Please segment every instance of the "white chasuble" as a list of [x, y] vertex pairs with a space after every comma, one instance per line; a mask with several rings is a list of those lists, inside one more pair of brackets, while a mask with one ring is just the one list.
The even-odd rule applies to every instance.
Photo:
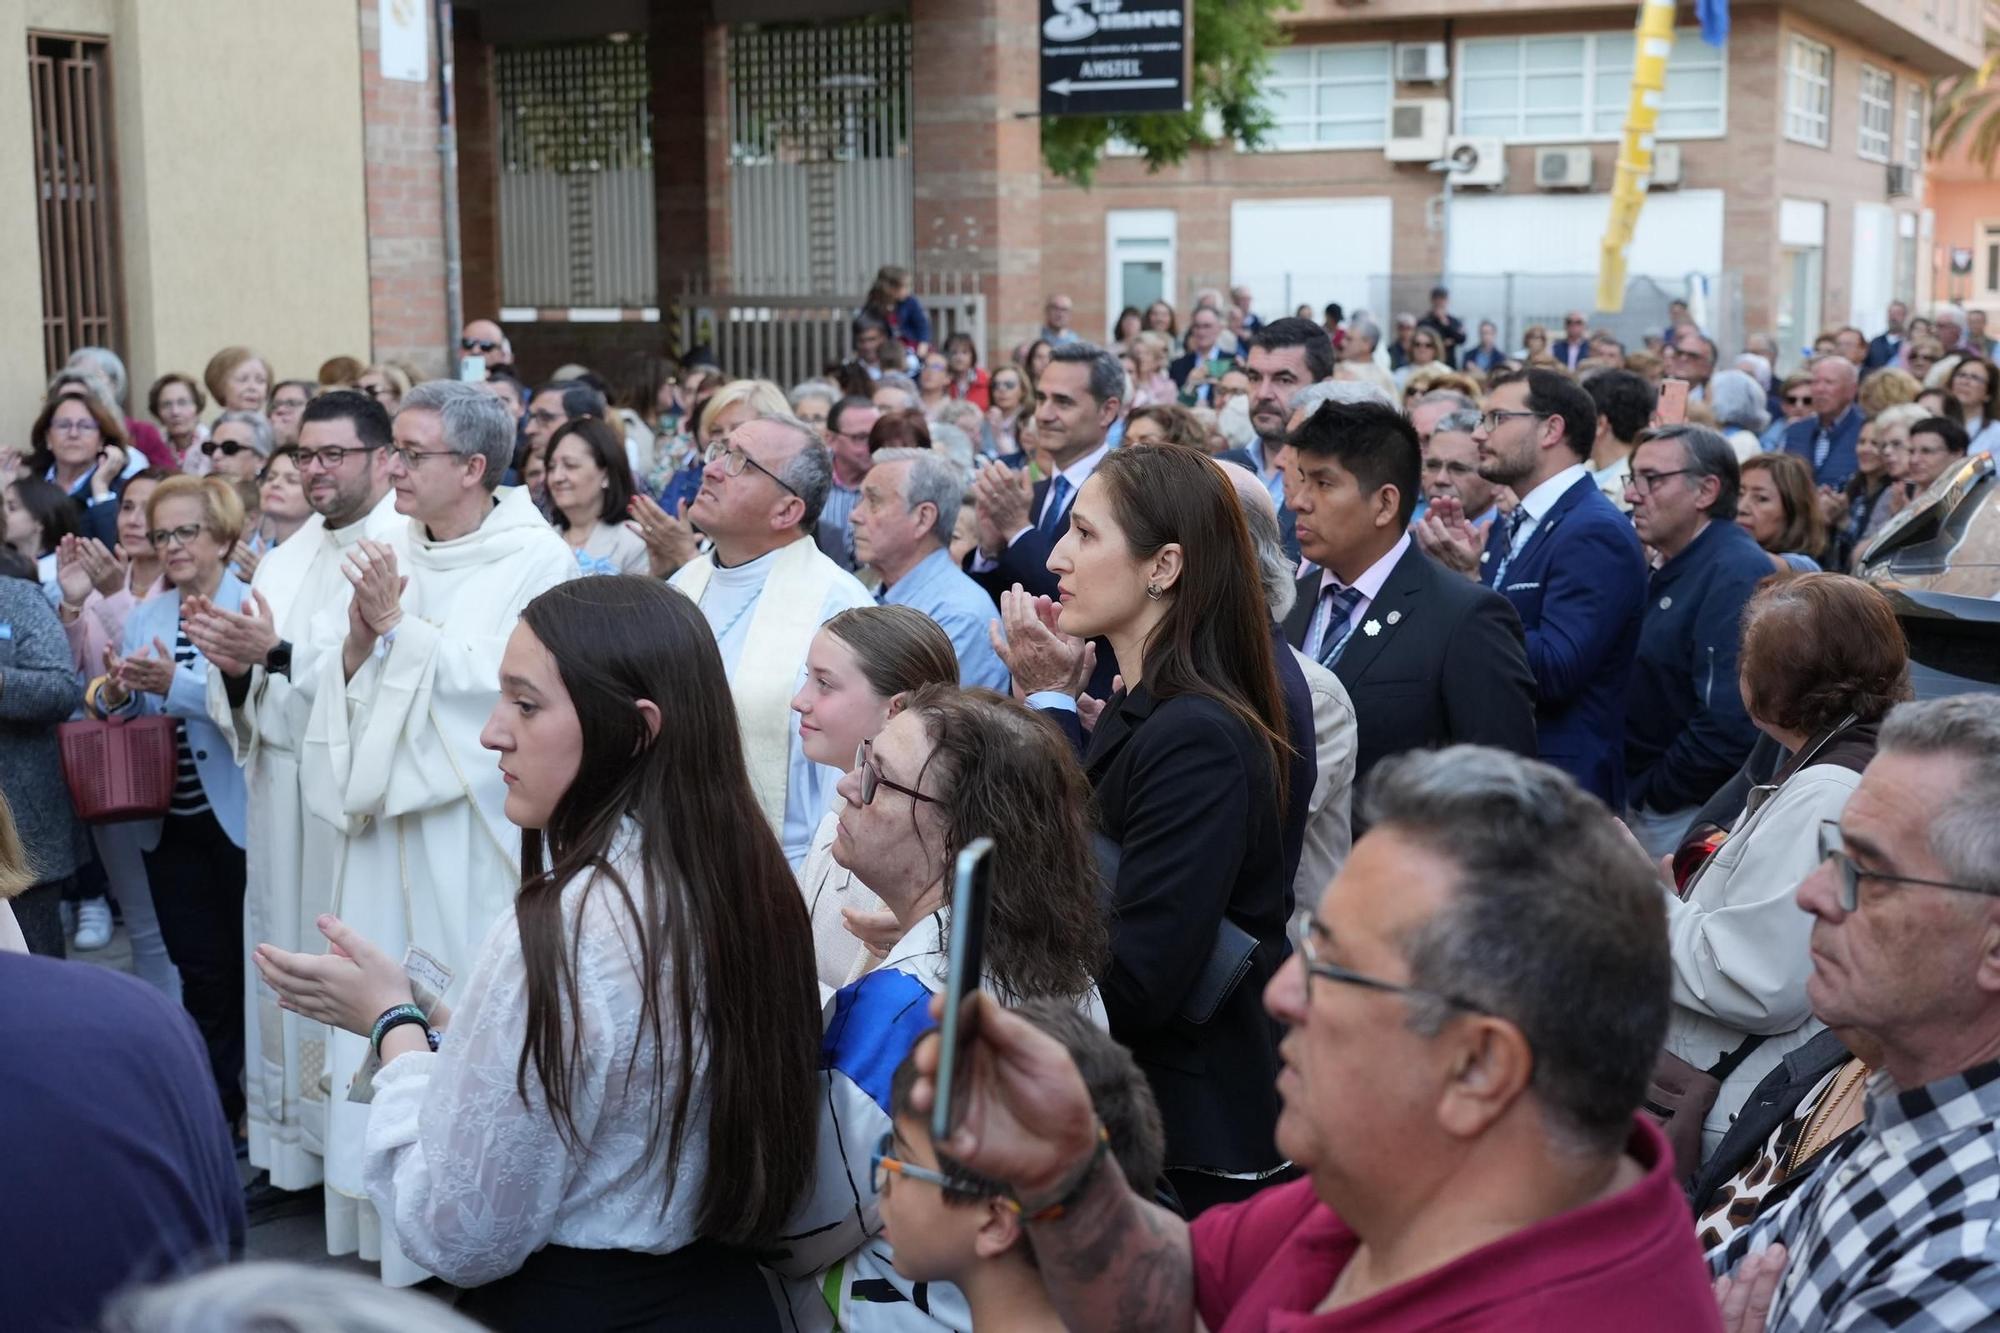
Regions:
[[[500, 658], [526, 604], [545, 590], [580, 574], [574, 556], [520, 488], [505, 488], [479, 530], [451, 541], [433, 542], [415, 522], [408, 524], [402, 618], [391, 641], [345, 682], [339, 652], [324, 661], [302, 752], [303, 790], [309, 809], [341, 829], [329, 909], [396, 959], [412, 944], [426, 951], [453, 974], [446, 1002], [456, 1001], [487, 932], [501, 913], [511, 911], [519, 880], [520, 831], [504, 817], [505, 788], [494, 756], [478, 739], [498, 698]], [[325, 1163], [329, 1251], [381, 1259], [384, 1282], [407, 1286], [427, 1276], [383, 1234], [367, 1195], [361, 1167], [369, 1106], [348, 1100], [347, 1089], [367, 1050], [366, 1038], [335, 1031], [328, 1046], [331, 1081]]]

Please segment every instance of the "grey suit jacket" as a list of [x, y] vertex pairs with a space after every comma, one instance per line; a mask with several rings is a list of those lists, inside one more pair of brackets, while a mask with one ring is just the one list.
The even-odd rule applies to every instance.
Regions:
[[37, 884], [64, 878], [75, 873], [80, 832], [62, 775], [56, 725], [69, 718], [82, 700], [69, 645], [54, 610], [37, 583], [0, 576], [0, 792], [10, 808]]

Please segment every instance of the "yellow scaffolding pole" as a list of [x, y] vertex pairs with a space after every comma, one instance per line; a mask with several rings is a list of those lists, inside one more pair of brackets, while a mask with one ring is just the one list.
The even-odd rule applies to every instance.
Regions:
[[1636, 30], [1634, 73], [1611, 199], [1610, 215], [1602, 242], [1596, 307], [1603, 313], [1616, 313], [1623, 309], [1627, 272], [1627, 253], [1645, 197], [1653, 165], [1655, 137], [1668, 60], [1673, 45], [1676, 8], [1674, 0], [1641, 0]]

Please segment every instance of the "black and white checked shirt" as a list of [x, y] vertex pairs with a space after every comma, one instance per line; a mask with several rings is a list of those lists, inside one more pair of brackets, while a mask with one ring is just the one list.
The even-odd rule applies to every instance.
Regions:
[[1900, 1094], [1885, 1072], [1870, 1076], [1865, 1130], [1829, 1152], [1812, 1179], [1775, 1209], [1708, 1256], [1713, 1274], [1728, 1273], [1749, 1253], [1783, 1242], [1790, 1256], [1766, 1326], [1773, 1333], [1804, 1333], [1808, 1330], [1909, 1330], [1915, 1333], [1943, 1333], [2000, 1327], [2000, 1063], [1996, 1061]]

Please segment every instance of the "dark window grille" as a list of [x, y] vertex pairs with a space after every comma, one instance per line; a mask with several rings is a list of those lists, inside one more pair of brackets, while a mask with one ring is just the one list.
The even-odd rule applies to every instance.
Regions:
[[108, 43], [104, 39], [32, 31], [27, 34], [41, 268], [45, 366], [52, 374], [78, 346], [107, 346], [123, 355], [122, 292], [117, 271], [116, 190], [112, 141]]

